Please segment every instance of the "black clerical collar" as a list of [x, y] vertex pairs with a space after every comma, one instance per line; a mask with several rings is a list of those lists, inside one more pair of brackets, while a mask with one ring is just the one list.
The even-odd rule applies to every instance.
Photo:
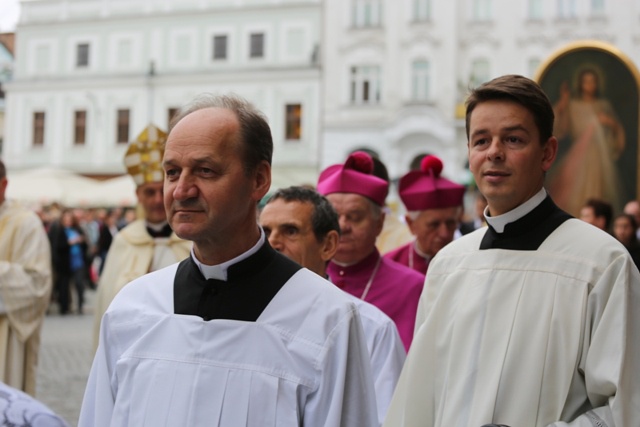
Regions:
[[190, 256], [179, 264], [174, 282], [174, 310], [176, 314], [197, 315], [205, 320], [224, 319], [247, 321], [255, 321], [284, 284], [302, 267], [276, 251], [265, 241], [259, 250], [249, 257], [230, 266], [227, 271], [227, 281], [212, 279], [206, 280]]
[[480, 248], [481, 249], [537, 250], [544, 240], [557, 228], [564, 222], [573, 217], [558, 208], [548, 195], [540, 204], [527, 214], [521, 218], [504, 226], [504, 232], [499, 233], [489, 224], [481, 243]]
[[149, 235], [154, 238], [159, 237], [168, 237], [171, 235], [172, 231], [171, 227], [167, 222], [162, 228], [156, 229], [158, 227], [151, 227], [149, 223], [146, 224], [146, 229]]

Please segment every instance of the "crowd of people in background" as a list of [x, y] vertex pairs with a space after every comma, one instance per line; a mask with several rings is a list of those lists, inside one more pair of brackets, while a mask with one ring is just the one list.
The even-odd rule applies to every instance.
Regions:
[[[35, 210], [41, 220], [50, 241], [54, 282], [52, 296], [52, 302], [58, 314], [65, 315], [71, 313], [83, 314], [84, 294], [85, 289], [96, 290], [99, 276], [101, 272], [113, 238], [119, 231], [136, 218], [136, 207], [111, 207], [97, 208], [65, 207], [53, 202]], [[75, 295], [70, 291], [75, 290]]]
[[[137, 219], [136, 207], [98, 207], [92, 208], [66, 207], [53, 203], [34, 210], [41, 220], [49, 238], [52, 250], [52, 265], [54, 273], [54, 284], [51, 300], [55, 309], [50, 311], [65, 315], [71, 313], [83, 314], [84, 289], [96, 290], [111, 243], [119, 231]], [[640, 268], [640, 202], [631, 199], [625, 206], [623, 212], [615, 213], [611, 204], [604, 200], [591, 198], [586, 201], [580, 211], [580, 219], [610, 233], [628, 249], [636, 265]], [[411, 252], [406, 248], [421, 248], [412, 242], [419, 235], [418, 226], [410, 217], [418, 213], [403, 205], [393, 211], [387, 206], [384, 226], [376, 242], [381, 254], [397, 261], [401, 250], [412, 254], [424, 275], [428, 264], [423, 260], [433, 256], [438, 250], [432, 251], [424, 258], [420, 258], [417, 252]], [[446, 220], [438, 232], [445, 233], [444, 244], [437, 243], [438, 249], [461, 236], [486, 225], [484, 218], [486, 200], [476, 188], [462, 188], [472, 204], [465, 209], [461, 193], [459, 207], [445, 225]], [[383, 175], [389, 179], [384, 164], [378, 159], [374, 159], [377, 168], [383, 168]], [[413, 266], [407, 255], [403, 263]], [[417, 172], [409, 170], [408, 174]], [[398, 185], [398, 180], [392, 184]]]

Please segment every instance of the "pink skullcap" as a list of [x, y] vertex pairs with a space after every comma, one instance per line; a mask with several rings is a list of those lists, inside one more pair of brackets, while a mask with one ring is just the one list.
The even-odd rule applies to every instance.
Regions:
[[433, 209], [462, 206], [465, 187], [448, 180], [440, 176], [443, 167], [443, 163], [438, 157], [432, 156], [427, 156], [422, 159], [420, 170], [415, 170], [408, 173], [399, 180], [399, 186], [398, 190], [401, 199], [408, 211], [420, 211], [429, 209]]
[[387, 195], [389, 186], [388, 182], [383, 179], [377, 177], [372, 174], [374, 164], [370, 155], [364, 152], [358, 151], [349, 155], [344, 165], [338, 164], [327, 167], [319, 176], [317, 188], [318, 192], [324, 195], [335, 193], [355, 193], [366, 197], [383, 207]]

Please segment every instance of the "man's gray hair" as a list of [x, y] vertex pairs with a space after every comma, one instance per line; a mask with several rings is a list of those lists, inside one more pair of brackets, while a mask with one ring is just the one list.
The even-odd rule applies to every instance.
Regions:
[[169, 131], [170, 133], [177, 123], [190, 114], [196, 111], [209, 108], [220, 108], [229, 110], [236, 114], [240, 128], [240, 139], [244, 146], [244, 169], [247, 174], [253, 172], [262, 161], [266, 161], [271, 166], [273, 151], [273, 144], [271, 132], [266, 118], [263, 113], [242, 97], [233, 94], [229, 95], [216, 95], [205, 93], [199, 95], [180, 109], [171, 121]]

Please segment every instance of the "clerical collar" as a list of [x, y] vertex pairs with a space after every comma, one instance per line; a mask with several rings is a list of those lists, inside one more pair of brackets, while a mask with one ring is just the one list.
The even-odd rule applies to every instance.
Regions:
[[329, 262], [333, 263], [342, 268], [346, 268], [349, 267], [362, 265], [365, 261], [366, 260], [375, 258], [374, 253], [378, 252], [375, 247], [374, 247], [370, 254], [358, 261], [350, 263], [345, 263], [339, 262], [334, 259], [333, 259]]
[[145, 221], [147, 231], [153, 238], [160, 237], [169, 237], [173, 231], [167, 221], [164, 221], [160, 223], [152, 223], [148, 221]]
[[567, 220], [573, 217], [557, 207], [547, 194], [543, 201], [522, 217], [505, 225], [503, 233], [498, 233], [490, 223], [487, 228], [479, 247], [480, 250], [499, 249], [529, 251], [537, 250], [550, 235]]
[[145, 220], [146, 226], [154, 230], [159, 232], [160, 231], [166, 226], [168, 225], [168, 222], [167, 221], [163, 221], [159, 223], [153, 223]]
[[344, 275], [345, 273], [350, 276], [357, 274], [363, 273], [363, 272], [368, 274], [368, 271], [374, 267], [376, 263], [378, 258], [380, 258], [380, 254], [376, 247], [372, 252], [361, 260], [354, 263], [347, 264], [341, 263], [336, 262], [334, 259], [330, 260], [327, 271], [334, 269], [341, 271], [340, 276]]
[[512, 210], [501, 215], [495, 216], [489, 216], [489, 206], [486, 207], [484, 213], [486, 222], [498, 233], [503, 233], [506, 225], [514, 222], [520, 219], [535, 209], [546, 198], [547, 193], [543, 186], [539, 192], [524, 203]]
[[206, 280], [207, 279], [215, 279], [225, 281], [227, 281], [227, 271], [230, 266], [250, 257], [252, 255], [256, 253], [262, 246], [265, 240], [265, 234], [262, 228], [258, 227], [260, 231], [260, 236], [258, 241], [251, 249], [230, 260], [217, 265], [206, 265], [199, 261], [195, 255], [194, 248], [191, 249], [191, 257]]
[[[417, 238], [413, 243], [412, 248], [418, 256], [422, 257], [423, 258], [428, 261], [431, 259], [431, 256], [421, 251], [418, 245]], [[412, 257], [410, 257], [410, 262], [412, 261]]]
[[285, 256], [277, 252], [271, 247], [265, 238], [252, 254], [245, 252], [243, 259], [229, 266], [227, 280], [205, 279], [193, 257], [189, 257], [179, 263], [174, 280], [174, 310], [175, 314], [196, 315], [207, 321], [215, 319], [224, 319], [244, 321], [256, 321], [260, 315], [286, 282], [302, 267]]

